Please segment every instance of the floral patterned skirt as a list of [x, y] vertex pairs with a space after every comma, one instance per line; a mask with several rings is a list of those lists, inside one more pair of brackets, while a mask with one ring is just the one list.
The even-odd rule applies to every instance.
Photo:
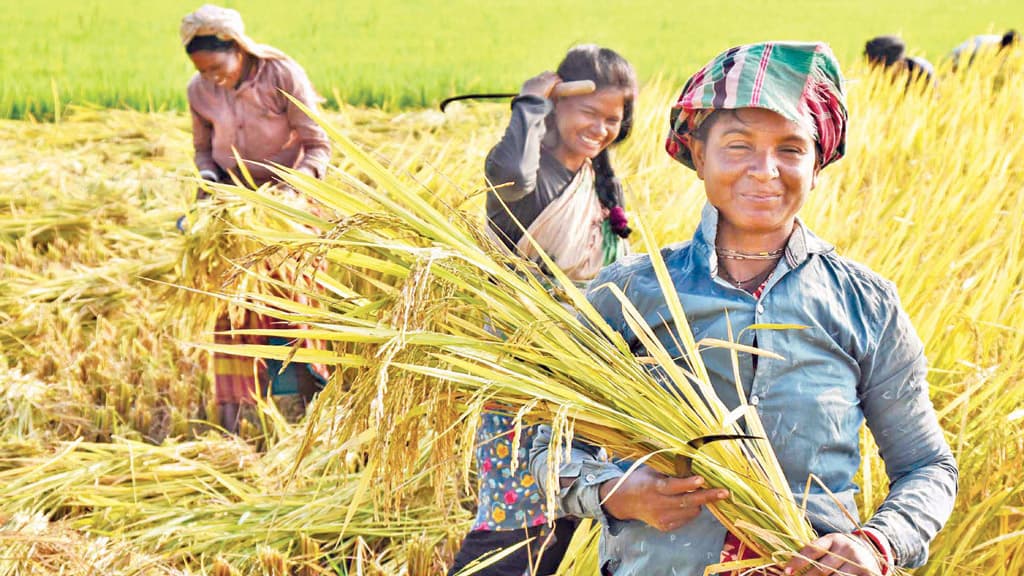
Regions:
[[[514, 418], [503, 414], [488, 412], [483, 415], [476, 439], [476, 457], [480, 482], [479, 487], [477, 516], [472, 531], [516, 530], [545, 524], [548, 518], [543, 509], [544, 499], [536, 482], [529, 470], [529, 453], [535, 434], [535, 427], [522, 427], [518, 453], [512, 454], [514, 434]], [[516, 459], [516, 470], [512, 470], [512, 459]]]

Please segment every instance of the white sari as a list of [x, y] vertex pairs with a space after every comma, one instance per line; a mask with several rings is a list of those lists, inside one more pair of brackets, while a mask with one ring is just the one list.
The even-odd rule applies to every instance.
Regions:
[[[530, 225], [515, 247], [518, 255], [535, 262], [541, 261], [537, 247], [543, 250], [570, 279], [576, 282], [586, 282], [593, 279], [605, 264], [603, 229], [606, 214], [595, 191], [595, 174], [589, 159], [583, 165], [561, 195], [545, 208]], [[489, 225], [486, 233], [500, 245], [504, 245]]]

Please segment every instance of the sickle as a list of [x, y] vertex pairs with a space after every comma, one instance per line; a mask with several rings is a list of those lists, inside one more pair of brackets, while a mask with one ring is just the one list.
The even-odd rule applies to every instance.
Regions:
[[[558, 98], [593, 93], [596, 89], [596, 85], [593, 81], [587, 80], [562, 82], [555, 85], [552, 91], [552, 98]], [[519, 95], [518, 93], [475, 93], [469, 94], [459, 95], [447, 98], [441, 101], [439, 109], [443, 112], [450, 103], [455, 101], [469, 99], [490, 99], [513, 98]]]
[[[763, 437], [750, 435], [736, 434], [714, 434], [691, 439], [687, 444], [696, 451], [705, 445], [714, 442], [726, 440], [763, 440]], [[680, 477], [684, 477], [692, 475], [692, 458], [679, 455], [674, 459], [676, 476]]]

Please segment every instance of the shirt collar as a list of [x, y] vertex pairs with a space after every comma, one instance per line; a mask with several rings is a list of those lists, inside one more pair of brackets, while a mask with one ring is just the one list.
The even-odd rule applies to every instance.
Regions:
[[[825, 254], [834, 250], [834, 246], [818, 237], [804, 225], [801, 219], [797, 216], [796, 225], [787, 245], [785, 255], [786, 262], [791, 269], [798, 266], [810, 258], [811, 254]], [[707, 260], [712, 274], [717, 274], [718, 261], [714, 249], [717, 231], [719, 211], [708, 201], [704, 206], [698, 231], [694, 239], [694, 244], [700, 247], [703, 255]]]

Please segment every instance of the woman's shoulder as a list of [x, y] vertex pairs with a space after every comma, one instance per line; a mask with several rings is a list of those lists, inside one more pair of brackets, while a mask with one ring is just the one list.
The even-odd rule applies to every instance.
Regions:
[[840, 254], [837, 250], [822, 255], [822, 259], [851, 282], [864, 289], [888, 291], [894, 289], [894, 284], [882, 275], [861, 262]]
[[542, 141], [540, 149], [540, 157], [539, 166], [542, 177], [552, 180], [555, 185], [559, 187], [559, 192], [576, 176], [576, 172], [566, 167], [552, 152]]
[[849, 300], [857, 303], [856, 308], [868, 316], [889, 317], [896, 311], [902, 308], [895, 283], [862, 263], [834, 252], [820, 255], [821, 265], [825, 267], [828, 275], [834, 279], [836, 289]]
[[894, 284], [864, 264], [840, 253], [836, 246], [822, 239], [802, 225], [790, 242], [788, 254], [796, 253], [798, 263], [803, 261], [803, 255], [810, 259], [809, 273], [817, 273], [839, 284], [836, 288], [847, 290], [851, 288], [868, 292], [889, 292], [895, 290]]
[[287, 57], [283, 58], [267, 58], [261, 59], [261, 67], [263, 71], [263, 75], [279, 84], [288, 85], [306, 81], [307, 77], [305, 70], [293, 59]]
[[216, 114], [223, 104], [223, 94], [217, 93], [223, 90], [214, 83], [204, 79], [197, 71], [190, 80], [187, 86], [187, 97], [189, 105], [194, 111], [200, 112], [204, 116]]

